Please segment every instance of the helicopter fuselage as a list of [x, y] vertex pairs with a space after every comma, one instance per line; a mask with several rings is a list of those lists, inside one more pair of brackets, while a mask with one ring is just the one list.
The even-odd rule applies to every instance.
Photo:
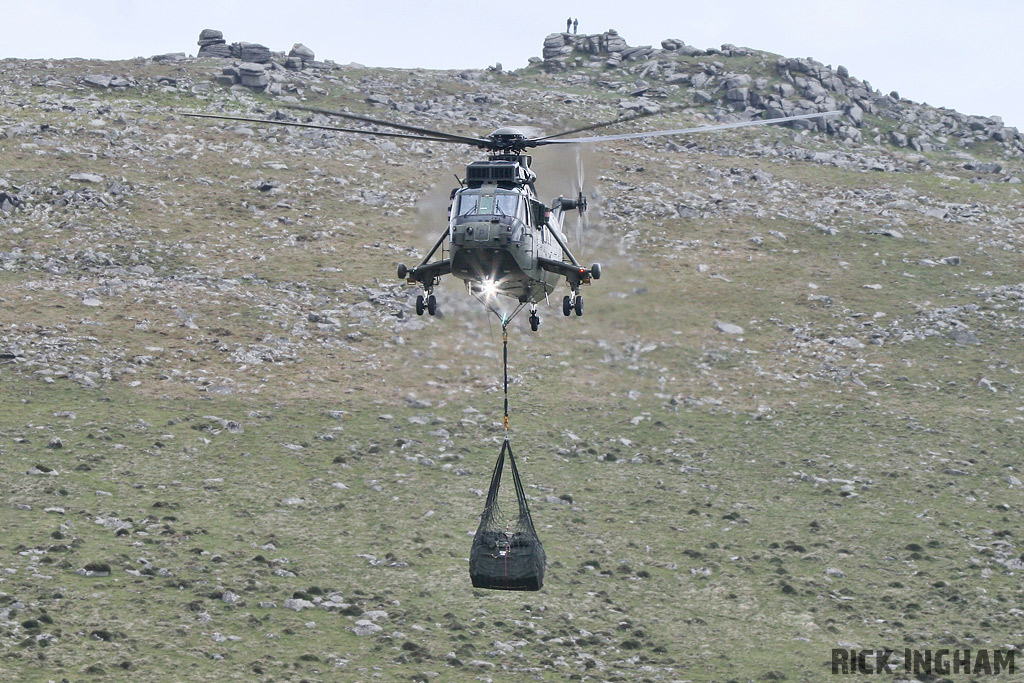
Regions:
[[483, 183], [478, 186], [459, 189], [453, 198], [449, 221], [451, 273], [464, 281], [474, 293], [500, 294], [517, 299], [521, 302], [538, 302], [551, 294], [559, 280], [559, 275], [543, 268], [540, 259], [562, 260], [562, 250], [552, 232], [557, 231], [562, 238], [560, 221], [542, 206], [529, 186], [503, 187], [497, 183]]
[[[432, 290], [445, 274], [451, 274], [464, 281], [472, 294], [479, 297], [508, 296], [523, 304], [534, 305], [551, 295], [561, 278], [565, 278], [571, 293], [567, 300], [575, 303], [580, 285], [600, 275], [600, 267], [582, 268], [569, 251], [562, 228], [564, 214], [567, 209], [586, 210], [586, 201], [581, 195], [577, 200], [558, 198], [548, 207], [538, 200], [534, 185], [535, 177], [528, 154], [492, 154], [487, 160], [470, 163], [461, 187], [452, 191], [447, 229], [421, 264], [411, 269], [399, 265], [399, 277], [423, 286], [429, 303]], [[431, 260], [440, 248], [440, 259]], [[418, 303], [418, 312], [424, 307]]]

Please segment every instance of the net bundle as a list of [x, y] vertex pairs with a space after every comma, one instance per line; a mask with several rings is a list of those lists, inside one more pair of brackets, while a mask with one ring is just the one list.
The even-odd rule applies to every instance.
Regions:
[[[522, 591], [536, 591], [542, 588], [546, 562], [545, 552], [534, 528], [520, 477], [510, 443], [506, 437], [493, 472], [486, 502], [479, 526], [474, 537], [470, 558], [470, 576], [474, 587], [488, 589]], [[501, 509], [498, 498], [506, 456], [513, 476], [516, 500], [515, 512], [506, 512]]]

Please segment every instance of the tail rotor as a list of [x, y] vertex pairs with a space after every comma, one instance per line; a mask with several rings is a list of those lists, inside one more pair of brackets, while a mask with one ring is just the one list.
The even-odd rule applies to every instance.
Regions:
[[584, 193], [585, 183], [585, 169], [579, 145], [574, 149], [576, 169], [575, 187], [578, 216], [575, 223], [574, 240], [581, 254], [585, 253], [585, 234], [589, 232], [589, 217], [587, 213], [587, 198]]

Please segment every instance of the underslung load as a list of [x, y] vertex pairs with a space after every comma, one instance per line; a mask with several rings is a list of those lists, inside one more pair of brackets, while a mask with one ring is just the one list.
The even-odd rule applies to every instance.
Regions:
[[[473, 586], [477, 588], [518, 591], [536, 591], [542, 588], [546, 563], [545, 552], [534, 527], [523, 487], [509, 440], [505, 438], [493, 472], [484, 510], [473, 541], [470, 558], [470, 574]], [[498, 500], [506, 456], [513, 476], [517, 507], [514, 513], [508, 514], [501, 510]]]

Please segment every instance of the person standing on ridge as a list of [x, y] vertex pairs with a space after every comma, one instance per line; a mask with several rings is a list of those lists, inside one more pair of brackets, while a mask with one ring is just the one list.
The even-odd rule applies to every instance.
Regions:
[[572, 18], [570, 17], [571, 18], [567, 18], [567, 22], [566, 33], [570, 31], [572, 23]]
[[578, 24], [578, 17], [577, 19], [573, 19], [572, 24], [572, 30], [573, 34], [577, 34]]

